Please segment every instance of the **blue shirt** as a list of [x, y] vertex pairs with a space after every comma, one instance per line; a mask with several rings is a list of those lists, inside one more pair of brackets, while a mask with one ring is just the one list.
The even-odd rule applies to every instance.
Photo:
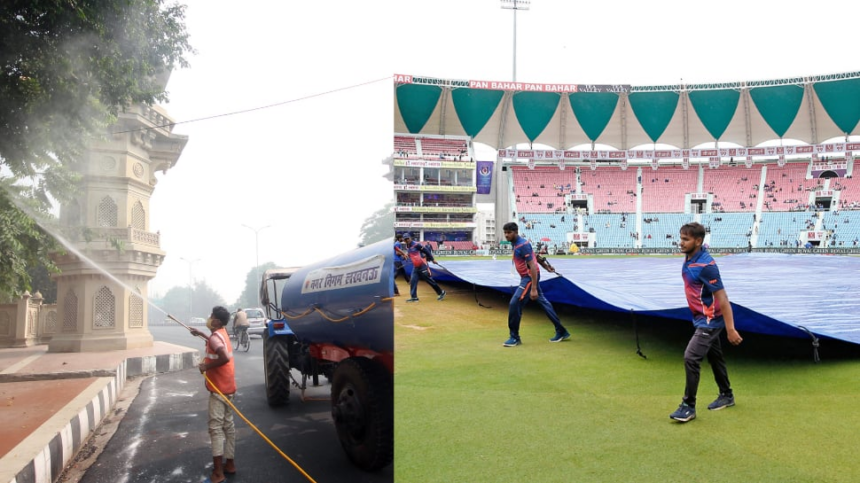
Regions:
[[521, 277], [530, 277], [530, 272], [528, 268], [528, 262], [535, 259], [533, 250], [530, 243], [525, 239], [521, 237], [518, 237], [513, 244], [513, 261], [517, 271]]
[[713, 295], [714, 292], [724, 289], [718, 268], [715, 261], [707, 250], [703, 248], [689, 260], [685, 260], [682, 269], [682, 273], [688, 305], [692, 313], [694, 327], [713, 328], [724, 328], [725, 324], [720, 307]]
[[395, 262], [401, 262], [401, 264], [404, 260], [399, 251], [403, 249], [403, 244], [399, 241], [395, 241], [394, 246], [394, 253], [395, 259], [394, 257]]
[[426, 266], [425, 258], [429, 261], [434, 261], [432, 254], [420, 243], [413, 240], [407, 247], [407, 253], [414, 267], [419, 267]]

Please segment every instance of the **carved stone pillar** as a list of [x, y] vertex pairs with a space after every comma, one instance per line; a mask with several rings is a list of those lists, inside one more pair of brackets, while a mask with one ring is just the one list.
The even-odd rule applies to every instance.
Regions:
[[49, 343], [49, 352], [73, 352], [127, 349], [152, 346], [152, 337], [148, 330], [148, 295], [147, 282], [153, 278], [165, 255], [159, 244], [159, 234], [149, 231], [150, 199], [157, 181], [155, 175], [157, 171], [165, 172], [175, 165], [188, 139], [172, 133], [172, 121], [161, 108], [139, 105], [120, 115], [117, 124], [111, 127], [109, 138], [91, 147], [87, 155], [80, 194], [61, 209], [61, 222], [68, 227], [70, 240], [75, 249], [52, 257], [62, 273], [53, 276], [57, 283], [57, 301], [56, 330]]

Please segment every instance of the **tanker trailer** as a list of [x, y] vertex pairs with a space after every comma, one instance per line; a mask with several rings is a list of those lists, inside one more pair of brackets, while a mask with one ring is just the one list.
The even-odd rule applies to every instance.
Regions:
[[[393, 407], [394, 321], [392, 296], [393, 290], [393, 253], [390, 242], [386, 240], [305, 267], [268, 270], [263, 277], [260, 296], [270, 320], [264, 333], [264, 358], [267, 402], [273, 406], [289, 404], [291, 384], [304, 391], [308, 377], [317, 385], [320, 373], [330, 379], [332, 413], [337, 434], [342, 447], [351, 461], [364, 470], [379, 470], [393, 461]], [[297, 381], [291, 369], [300, 374], [301, 384]]]

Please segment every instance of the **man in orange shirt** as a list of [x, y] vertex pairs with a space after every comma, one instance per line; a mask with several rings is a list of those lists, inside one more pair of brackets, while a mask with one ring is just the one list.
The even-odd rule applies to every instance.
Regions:
[[212, 334], [208, 336], [193, 328], [189, 329], [193, 335], [207, 339], [205, 360], [198, 365], [200, 372], [206, 375], [206, 387], [210, 392], [208, 408], [209, 412], [208, 424], [212, 448], [214, 469], [210, 478], [211, 483], [219, 483], [226, 480], [225, 474], [232, 474], [236, 472], [234, 461], [235, 443], [235, 428], [231, 406], [218, 394], [218, 390], [226, 399], [232, 401], [236, 388], [232, 345], [225, 329], [229, 321], [230, 315], [228, 310], [221, 306], [215, 306], [206, 323]]

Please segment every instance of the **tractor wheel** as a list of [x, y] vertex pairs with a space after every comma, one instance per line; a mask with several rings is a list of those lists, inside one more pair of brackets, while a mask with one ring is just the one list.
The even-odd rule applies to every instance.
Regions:
[[339, 439], [344, 450], [351, 461], [361, 469], [369, 471], [378, 470], [390, 464], [393, 459], [393, 394], [392, 377], [382, 365], [365, 357], [355, 357], [340, 362], [335, 370], [332, 386], [332, 412]]
[[289, 404], [290, 382], [290, 373], [288, 347], [288, 337], [284, 336], [278, 336], [270, 337], [267, 330], [263, 332], [265, 379], [267, 401], [270, 406], [279, 406]]

